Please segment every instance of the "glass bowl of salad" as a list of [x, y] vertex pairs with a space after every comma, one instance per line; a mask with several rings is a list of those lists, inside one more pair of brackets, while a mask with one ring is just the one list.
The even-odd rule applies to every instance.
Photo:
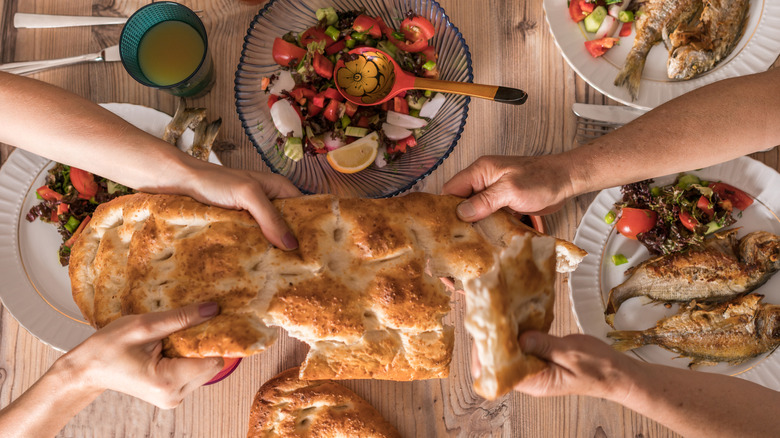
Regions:
[[[390, 0], [368, 1], [340, 0], [271, 0], [257, 15], [249, 26], [235, 80], [236, 108], [246, 134], [271, 170], [286, 177], [305, 194], [328, 193], [346, 197], [389, 197], [407, 191], [437, 168], [455, 147], [465, 126], [470, 98], [463, 96], [438, 94], [423, 90], [407, 92], [382, 105], [358, 106], [346, 102], [335, 88], [333, 70], [338, 59], [345, 59], [356, 74], [366, 76], [374, 73], [369, 65], [350, 64], [349, 51], [361, 47], [374, 47], [392, 56], [403, 69], [416, 75], [471, 83], [473, 78], [470, 51], [461, 33], [435, 0]], [[361, 87], [382, 87], [381, 79], [376, 84], [368, 79]]]

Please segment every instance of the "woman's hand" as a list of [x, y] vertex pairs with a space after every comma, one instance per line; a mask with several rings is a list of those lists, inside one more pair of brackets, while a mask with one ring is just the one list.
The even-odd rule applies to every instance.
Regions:
[[162, 356], [162, 339], [176, 331], [199, 324], [216, 315], [219, 311], [217, 303], [205, 303], [199, 305], [195, 304], [168, 311], [126, 316], [118, 319], [98, 331], [60, 359], [63, 367], [81, 375], [83, 386], [99, 390], [110, 389], [137, 397], [164, 409], [174, 408], [190, 393], [207, 382], [224, 366], [222, 358], [167, 358]]
[[442, 193], [471, 198], [459, 204], [457, 212], [460, 218], [466, 221], [476, 221], [484, 218], [501, 208], [508, 207], [517, 212], [527, 214], [546, 214], [556, 211], [573, 192], [566, 157], [562, 155], [532, 157], [486, 156], [480, 158], [467, 168], [457, 174], [443, 186]]

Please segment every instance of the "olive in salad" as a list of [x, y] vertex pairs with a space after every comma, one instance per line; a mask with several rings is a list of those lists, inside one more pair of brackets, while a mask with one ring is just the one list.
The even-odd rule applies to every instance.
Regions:
[[737, 216], [753, 203], [753, 199], [743, 191], [725, 183], [702, 181], [694, 174], [680, 174], [672, 185], [660, 186], [652, 186], [652, 179], [622, 186], [622, 201], [615, 204], [615, 210], [607, 213], [604, 220], [610, 224], [614, 222], [619, 233], [626, 237], [640, 241], [652, 254], [667, 254], [684, 250], [690, 246], [702, 242], [705, 236], [735, 223], [734, 210], [740, 210]]
[[123, 195], [134, 193], [134, 190], [109, 180], [77, 168], [58, 163], [49, 170], [45, 180], [45, 184], [36, 190], [36, 196], [41, 202], [31, 208], [25, 217], [30, 223], [37, 219], [55, 225], [62, 238], [62, 243], [58, 251], [59, 259], [62, 266], [68, 266], [71, 248], [80, 234], [89, 222], [97, 206]]
[[[371, 65], [359, 65], [359, 58], [348, 51], [362, 47], [377, 48], [392, 56], [404, 70], [420, 77], [438, 78], [437, 51], [428, 43], [435, 33], [433, 25], [429, 20], [410, 11], [399, 19], [400, 23], [398, 30], [386, 24], [382, 18], [359, 10], [337, 11], [330, 7], [316, 10], [317, 23], [300, 34], [291, 32], [275, 39], [272, 50], [273, 60], [283, 68], [279, 73], [262, 79], [261, 88], [269, 94], [268, 104], [274, 125], [279, 132], [275, 146], [278, 153], [296, 162], [307, 155], [329, 154], [326, 161], [336, 170], [343, 173], [357, 172], [373, 165], [383, 167], [417, 145], [422, 132], [444, 104], [445, 96], [424, 90], [409, 90], [380, 105], [365, 106], [346, 101], [334, 84], [335, 63], [343, 59], [352, 70], [371, 69]], [[371, 88], [380, 86], [377, 80], [367, 80], [362, 85], [369, 93]], [[338, 155], [332, 152], [345, 148]]]

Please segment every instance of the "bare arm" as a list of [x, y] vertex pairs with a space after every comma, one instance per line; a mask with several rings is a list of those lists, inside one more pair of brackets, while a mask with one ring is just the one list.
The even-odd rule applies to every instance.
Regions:
[[248, 210], [258, 222], [267, 238], [277, 247], [291, 249], [297, 247], [297, 242], [281, 217], [267, 198], [298, 196], [299, 192], [289, 181], [279, 175], [229, 169], [200, 161], [133, 126], [96, 104], [57, 87], [38, 81], [6, 73], [0, 73], [0, 120], [4, 121], [0, 134], [0, 141], [29, 151], [47, 158], [83, 169], [136, 189], [154, 193], [166, 193], [187, 195], [206, 203], [223, 207]]
[[520, 212], [545, 214], [554, 211], [568, 198], [593, 191], [659, 176], [713, 165], [780, 144], [780, 69], [774, 69], [764, 73], [724, 80], [693, 91], [664, 104], [627, 125], [578, 148], [559, 154], [534, 157], [483, 157], [444, 184], [443, 192], [471, 198], [459, 206], [459, 214], [463, 220], [476, 221], [505, 206]]
[[777, 414], [777, 407], [780, 402], [780, 393], [738, 378], [650, 364], [638, 361], [615, 351], [609, 346], [593, 337], [584, 335], [572, 335], [561, 338], [530, 331], [521, 337], [521, 344], [525, 352], [534, 354], [548, 361], [548, 368], [518, 384], [516, 390], [536, 396], [576, 394], [604, 398], [619, 403], [664, 425], [687, 437], [733, 437], [737, 436], [774, 437], [780, 429], [780, 418]]

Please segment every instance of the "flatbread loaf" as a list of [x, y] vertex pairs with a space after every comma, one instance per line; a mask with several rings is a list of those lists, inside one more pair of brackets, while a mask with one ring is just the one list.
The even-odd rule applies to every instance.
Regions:
[[[301, 379], [345, 379], [364, 378], [411, 380], [447, 377], [453, 346], [453, 328], [441, 322], [450, 309], [449, 297], [437, 278], [450, 276], [458, 287], [494, 269], [498, 255], [515, 236], [538, 235], [509, 214], [501, 211], [473, 225], [459, 220], [455, 213], [460, 198], [419, 193], [388, 199], [339, 199], [326, 194], [273, 201], [301, 243], [297, 251], [282, 251], [270, 245], [249, 213], [207, 206], [184, 196], [138, 194], [122, 197], [100, 206], [71, 252], [70, 273], [74, 298], [87, 321], [99, 328], [122, 315], [165, 310], [196, 302], [215, 301], [220, 304], [221, 314], [207, 322], [176, 333], [164, 340], [165, 353], [171, 356], [200, 357], [211, 356], [240, 357], [258, 353], [275, 341], [279, 326], [311, 347], [301, 370]], [[556, 241], [559, 270], [571, 270], [586, 253], [567, 242]]]
[[341, 437], [392, 438], [400, 437], [398, 431], [389, 423], [365, 400], [344, 386], [329, 380], [299, 380], [299, 368], [293, 368], [279, 374], [261, 386], [255, 397], [251, 408], [247, 438]]

